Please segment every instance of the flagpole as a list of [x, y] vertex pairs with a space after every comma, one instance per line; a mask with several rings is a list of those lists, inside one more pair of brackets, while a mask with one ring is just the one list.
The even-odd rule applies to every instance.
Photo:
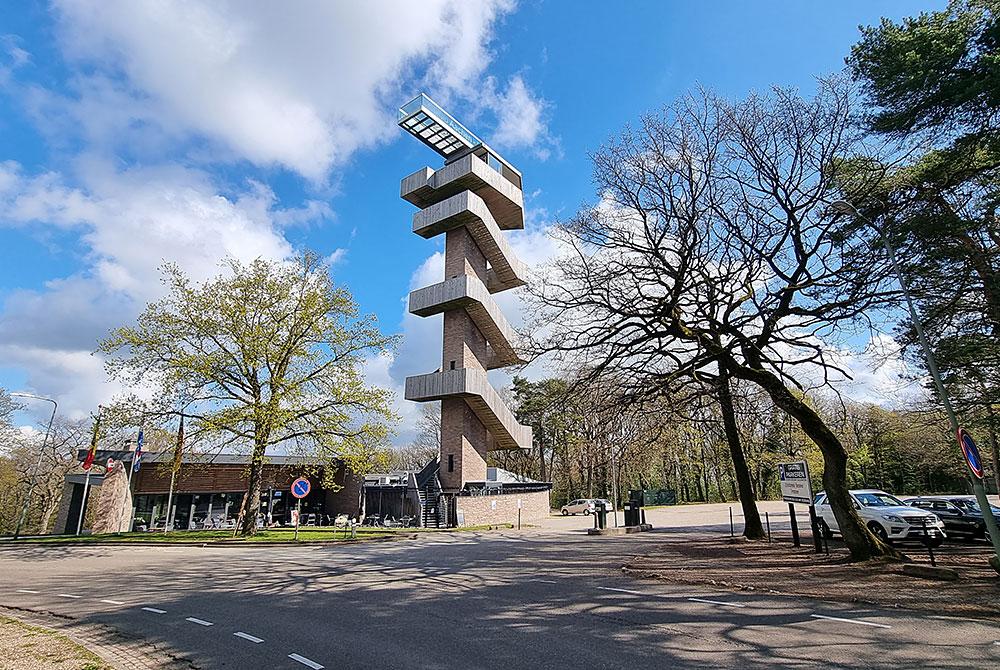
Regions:
[[171, 476], [170, 486], [169, 488], [165, 522], [164, 525], [164, 533], [166, 533], [171, 524], [171, 507], [175, 478], [175, 473], [172, 469]]
[[87, 500], [89, 489], [91, 473], [91, 469], [88, 469], [86, 475], [85, 482], [78, 520], [77, 528], [75, 533], [78, 537], [81, 534], [84, 517], [84, 513], [87, 505]]
[[[132, 478], [135, 466], [135, 453], [133, 450], [133, 457], [129, 464], [129, 468], [127, 480], [127, 489], [126, 494], [123, 498], [123, 503], [129, 503], [129, 500], [132, 488]], [[125, 514], [123, 518], [127, 516], [127, 525], [124, 531], [119, 524], [119, 532], [130, 532], [132, 525], [132, 517], [129, 513], [133, 505], [126, 504]]]
[[98, 404], [98, 412], [95, 418], [91, 443], [87, 454], [82, 464], [86, 472], [85, 484], [83, 494], [76, 533], [76, 535], [80, 535], [82, 531], [82, 526], [84, 518], [84, 514], [87, 504], [91, 473], [96, 454], [98, 444], [102, 406]]

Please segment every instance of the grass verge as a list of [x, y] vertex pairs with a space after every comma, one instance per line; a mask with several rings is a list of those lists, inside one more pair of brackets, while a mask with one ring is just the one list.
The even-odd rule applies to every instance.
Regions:
[[0, 665], [5, 670], [113, 670], [111, 666], [98, 656], [67, 637], [44, 628], [33, 626], [12, 618], [0, 616], [0, 656], [3, 660]]
[[[233, 538], [233, 530], [195, 530], [187, 531], [127, 533], [94, 535], [37, 537], [6, 541], [12, 544], [100, 544], [111, 543], [134, 544], [208, 543], [216, 544], [267, 543], [294, 543], [294, 528], [273, 528], [259, 531], [256, 535], [247, 538], [239, 537]], [[350, 540], [359, 541], [385, 539], [419, 533], [440, 533], [481, 531], [502, 528], [512, 528], [512, 524], [502, 524], [498, 526], [474, 526], [450, 529], [410, 528], [405, 529], [357, 527], [355, 539], [349, 531], [329, 527], [308, 527], [299, 529], [298, 542], [337, 542]]]

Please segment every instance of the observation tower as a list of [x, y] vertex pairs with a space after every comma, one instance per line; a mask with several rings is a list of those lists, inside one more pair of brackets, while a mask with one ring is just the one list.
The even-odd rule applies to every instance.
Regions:
[[522, 363], [515, 346], [515, 333], [492, 296], [525, 284], [525, 267], [514, 255], [502, 231], [520, 229], [524, 227], [521, 173], [423, 93], [399, 109], [399, 125], [445, 159], [442, 168], [424, 167], [401, 180], [401, 197], [420, 209], [413, 215], [413, 232], [427, 239], [445, 234], [445, 272], [441, 282], [410, 292], [408, 312], [424, 317], [443, 313], [443, 351], [439, 370], [405, 379], [405, 399], [418, 402], [441, 401], [441, 445], [438, 474], [447, 524], [456, 525], [456, 497], [471, 483], [487, 482], [487, 453], [492, 450], [531, 449], [532, 428], [520, 424], [488, 380], [487, 371]]

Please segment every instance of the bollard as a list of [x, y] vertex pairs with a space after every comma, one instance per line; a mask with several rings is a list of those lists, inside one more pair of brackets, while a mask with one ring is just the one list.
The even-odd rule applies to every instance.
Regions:
[[800, 539], [796, 515], [794, 505], [793, 503], [788, 503], [793, 541], [793, 547], [800, 547]]
[[814, 505], [810, 504], [809, 507], [810, 523], [813, 535], [814, 552], [818, 554], [822, 553], [822, 545], [823, 541], [821, 537], [821, 532], [818, 519], [816, 514]]
[[929, 554], [929, 557], [932, 567], [936, 565], [931, 539], [929, 535], [926, 519], [922, 517], [921, 522], [923, 533], [923, 540]]
[[733, 511], [731, 506], [729, 509], [730, 520], [731, 532], [731, 538], [735, 538], [734, 527]]
[[768, 543], [771, 543], [772, 539], [771, 538], [771, 530], [769, 520], [769, 513], [765, 511], [765, 517], [767, 529], [768, 539]]

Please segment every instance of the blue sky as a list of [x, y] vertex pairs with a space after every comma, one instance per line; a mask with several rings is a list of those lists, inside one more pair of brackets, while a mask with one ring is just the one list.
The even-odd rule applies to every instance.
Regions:
[[[412, 207], [397, 197], [400, 177], [441, 159], [394, 126], [395, 108], [425, 89], [523, 172], [529, 229], [514, 238], [515, 247], [530, 263], [544, 260], [548, 251], [544, 227], [593, 199], [588, 154], [625, 125], [700, 84], [732, 97], [777, 84], [811, 90], [815, 76], [838, 72], [862, 25], [943, 6], [944, 2], [710, 2], [430, 1], [425, 3], [243, 2], [224, 3], [62, 0], [18, 3], [0, 16], [0, 386], [55, 396], [69, 415], [84, 415], [116, 390], [104, 381], [100, 360], [90, 353], [107, 329], [133, 319], [146, 301], [157, 296], [156, 266], [164, 260], [176, 261], [197, 277], [214, 274], [220, 257], [279, 257], [304, 246], [333, 257], [336, 280], [348, 284], [364, 311], [376, 313], [384, 330], [405, 335], [395, 358], [371, 362], [370, 379], [398, 388], [404, 376], [436, 368], [438, 321], [403, 316], [406, 292], [436, 276], [440, 245], [409, 233]], [[407, 422], [414, 412], [400, 403]]]

